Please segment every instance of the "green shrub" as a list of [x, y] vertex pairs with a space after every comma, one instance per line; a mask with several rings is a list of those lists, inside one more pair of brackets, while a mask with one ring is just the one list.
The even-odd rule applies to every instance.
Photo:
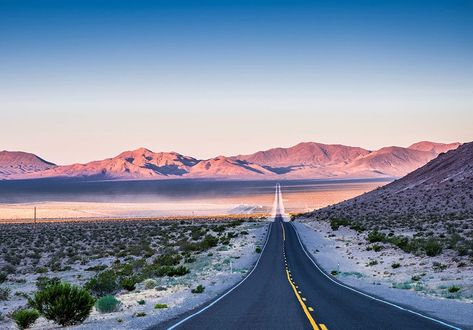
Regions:
[[182, 266], [175, 267], [169, 266], [162, 266], [164, 267], [159, 267], [156, 271], [156, 276], [160, 277], [167, 276], [173, 277], [178, 276], [182, 276], [188, 274], [190, 271], [188, 267]]
[[142, 299], [140, 300], [139, 300], [136, 302], [140, 305], [145, 305], [146, 303], [146, 301]]
[[205, 287], [203, 285], [199, 284], [196, 288], [191, 290], [192, 293], [203, 293], [205, 289]]
[[334, 276], [338, 275], [338, 271], [336, 270], [332, 270], [331, 273], [332, 276]]
[[69, 326], [78, 324], [83, 322], [89, 315], [95, 302], [95, 300], [88, 291], [78, 286], [72, 285], [68, 283], [60, 283], [47, 286], [46, 288], [35, 293], [34, 297], [30, 300], [29, 304], [40, 312], [46, 319], [51, 320], [63, 326]]
[[335, 218], [330, 220], [330, 225], [332, 230], [338, 230], [340, 226], [348, 226], [350, 224], [348, 220], [344, 219], [339, 219]]
[[139, 312], [135, 314], [137, 318], [138, 317], [143, 317], [147, 315], [145, 312]]
[[159, 265], [162, 266], [173, 266], [178, 265], [180, 261], [182, 258], [180, 255], [176, 254], [165, 254], [155, 258], [154, 263]]
[[367, 239], [370, 243], [381, 242], [382, 242], [385, 240], [385, 236], [384, 234], [377, 231], [377, 230], [373, 230], [375, 231], [372, 231], [368, 234]]
[[257, 253], [261, 253], [262, 251], [261, 247], [256, 247], [255, 252]]
[[374, 260], [370, 260], [367, 265], [368, 266], [373, 266], [378, 264], [378, 261]]
[[427, 256], [436, 256], [440, 254], [442, 252], [443, 248], [441, 244], [437, 241], [433, 239], [428, 239], [430, 240], [426, 241], [424, 248]]
[[108, 295], [98, 299], [95, 304], [95, 306], [98, 312], [103, 313], [110, 313], [119, 311], [119, 310], [121, 306], [121, 302], [113, 296], [112, 295]]
[[6, 281], [8, 275], [6, 273], [2, 272], [0, 272], [0, 284], [1, 284]]
[[136, 280], [134, 277], [124, 277], [120, 279], [120, 284], [125, 290], [130, 291], [131, 291], [135, 290], [137, 281]]
[[26, 329], [33, 325], [35, 321], [39, 318], [40, 314], [36, 309], [19, 309], [15, 311], [14, 311], [11, 316], [19, 328], [20, 329]]
[[401, 265], [398, 263], [394, 263], [390, 266], [394, 269], [399, 268]]
[[159, 303], [155, 304], [154, 308], [157, 309], [161, 309], [168, 308], [168, 305], [166, 304]]
[[41, 276], [37, 278], [36, 285], [39, 290], [43, 290], [46, 286], [60, 283], [61, 282], [60, 278], [57, 277], [49, 278], [45, 276]]
[[99, 297], [116, 293], [120, 289], [120, 285], [118, 283], [118, 279], [114, 271], [108, 270], [98, 274], [93, 278], [86, 283], [85, 288], [91, 292], [94, 296]]
[[454, 285], [448, 288], [448, 292], [453, 293], [460, 291], [461, 288], [457, 286]]

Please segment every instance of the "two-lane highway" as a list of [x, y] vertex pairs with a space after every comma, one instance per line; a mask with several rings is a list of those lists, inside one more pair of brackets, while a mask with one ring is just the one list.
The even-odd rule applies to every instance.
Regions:
[[283, 217], [279, 211], [283, 209], [280, 190], [276, 195], [276, 211], [275, 221], [270, 226], [267, 242], [257, 265], [244, 281], [218, 300], [179, 319], [171, 321], [156, 328], [166, 327], [172, 329], [321, 329], [365, 329], [452, 329], [453, 327], [436, 320], [430, 319], [388, 304], [346, 287], [333, 280], [319, 269], [306, 252], [292, 223], [283, 221]]

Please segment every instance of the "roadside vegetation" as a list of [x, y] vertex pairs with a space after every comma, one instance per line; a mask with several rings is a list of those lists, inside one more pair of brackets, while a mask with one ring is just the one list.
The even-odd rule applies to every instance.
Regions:
[[[1, 317], [0, 323], [10, 320], [21, 329], [26, 329], [34, 325], [37, 319], [42, 317], [61, 326], [69, 326], [83, 323], [94, 310], [99, 313], [104, 314], [120, 312], [124, 306], [116, 295], [139, 290], [167, 290], [158, 286], [160, 279], [193, 276], [194, 263], [204, 256], [211, 256], [217, 248], [225, 250], [231, 248], [233, 240], [241, 235], [245, 236], [249, 234], [248, 227], [243, 225], [255, 219], [225, 220], [214, 221], [194, 219], [195, 220], [125, 221], [70, 222], [58, 223], [24, 224], [6, 224], [0, 225], [0, 303], [4, 302], [3, 306], [16, 306]], [[164, 303], [152, 303], [151, 307], [157, 311], [169, 307]], [[206, 288], [200, 284], [192, 289], [192, 293], [202, 293]], [[134, 317], [143, 317], [148, 314], [138, 310]], [[136, 301], [137, 306], [146, 304], [145, 298]]]

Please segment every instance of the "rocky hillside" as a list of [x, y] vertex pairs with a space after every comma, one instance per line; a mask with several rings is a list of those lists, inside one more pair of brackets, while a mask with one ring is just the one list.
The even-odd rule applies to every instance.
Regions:
[[315, 211], [310, 216], [319, 220], [344, 220], [367, 228], [388, 229], [410, 229], [416, 232], [425, 231], [431, 231], [435, 233], [446, 233], [451, 232], [455, 226], [464, 234], [473, 236], [473, 142], [462, 144], [458, 149], [443, 153], [422, 167], [399, 179], [387, 185], [350, 200]]

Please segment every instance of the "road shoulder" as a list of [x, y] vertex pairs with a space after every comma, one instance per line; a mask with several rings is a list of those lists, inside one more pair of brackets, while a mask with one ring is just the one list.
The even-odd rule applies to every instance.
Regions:
[[326, 273], [330, 273], [336, 270], [340, 275], [336, 276], [340, 282], [380, 298], [400, 305], [405, 306], [437, 318], [457, 324], [461, 324], [464, 328], [473, 329], [473, 304], [470, 302], [464, 302], [430, 297], [412, 290], [405, 290], [389, 287], [388, 283], [370, 275], [360, 272], [360, 266], [354, 258], [342, 252], [340, 242], [327, 235], [327, 232], [319, 228], [316, 230], [306, 224], [298, 222], [294, 222], [294, 226], [299, 234], [301, 240], [309, 252]]

